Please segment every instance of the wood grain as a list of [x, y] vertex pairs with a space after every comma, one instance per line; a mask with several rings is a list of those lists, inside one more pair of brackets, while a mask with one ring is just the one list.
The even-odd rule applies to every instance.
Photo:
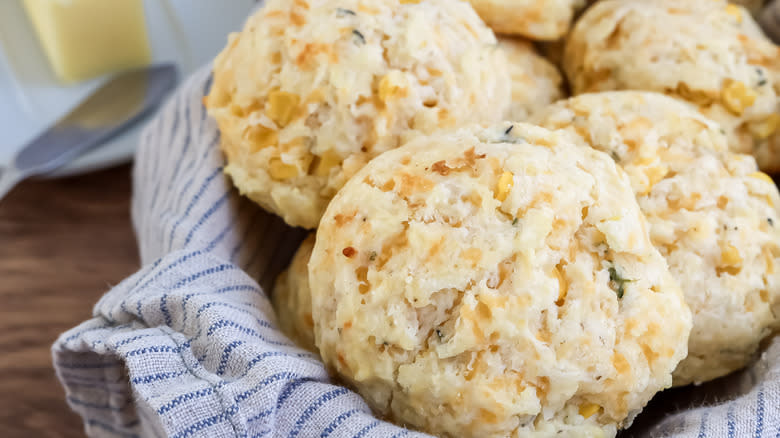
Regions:
[[83, 176], [49, 181], [29, 181], [21, 184], [0, 202], [0, 437], [84, 437], [81, 420], [66, 405], [63, 391], [54, 374], [50, 350], [52, 344], [60, 333], [89, 318], [94, 304], [105, 291], [138, 268], [137, 250], [130, 220], [129, 205], [131, 186], [129, 165]]

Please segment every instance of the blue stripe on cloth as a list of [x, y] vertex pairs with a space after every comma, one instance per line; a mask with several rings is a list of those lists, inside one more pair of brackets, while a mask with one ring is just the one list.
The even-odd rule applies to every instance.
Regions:
[[[196, 106], [198, 110], [199, 114], [198, 125], [198, 131], [196, 134], [197, 138], [204, 138], [207, 133], [207, 129], [211, 130], [219, 135], [219, 131], [214, 123], [210, 121], [210, 118], [207, 110], [203, 104], [203, 96], [199, 96], [201, 97], [196, 97], [197, 101]], [[208, 147], [207, 149], [212, 151], [216, 151], [216, 147]]]
[[409, 430], [405, 429], [401, 431], [392, 436], [391, 438], [400, 438], [409, 434]]
[[152, 272], [159, 266], [163, 259], [164, 258], [158, 258], [152, 263], [151, 267], [147, 270], [147, 274], [139, 277], [135, 284], [130, 288], [131, 291], [134, 290], [138, 289], [140, 282], [144, 280], [148, 274]]
[[[133, 182], [133, 191], [139, 192], [140, 181], [148, 181], [153, 177], [151, 171], [150, 167], [151, 154], [142, 160], [142, 157], [137, 157], [136, 165], [132, 172]], [[160, 115], [149, 124], [146, 129], [142, 131], [139, 140], [139, 145], [147, 144], [153, 139], [153, 135], [159, 126], [163, 125], [168, 118], [176, 117], [175, 112], [166, 111], [162, 111]], [[148, 202], [149, 198], [145, 198], [145, 210], [149, 211], [151, 206]], [[136, 211], [133, 211], [133, 219], [136, 219]], [[168, 104], [165, 104], [164, 108], [169, 108]], [[143, 223], [148, 226], [148, 220]]]
[[164, 336], [164, 334], [158, 333], [143, 333], [145, 334], [138, 335], [123, 339], [123, 340], [118, 342], [113, 346], [120, 347], [133, 342], [151, 337], [160, 336]]
[[158, 414], [163, 414], [169, 411], [179, 405], [183, 403], [203, 397], [209, 395], [213, 394], [215, 389], [212, 387], [208, 387], [196, 391], [190, 392], [183, 394], [164, 404], [160, 408], [156, 409]]
[[728, 407], [726, 418], [727, 420], [727, 428], [728, 438], [735, 438], [735, 424], [734, 411], [735, 407], [734, 403], [730, 403]]
[[183, 214], [174, 224], [169, 234], [169, 236], [167, 248], [172, 248], [173, 241], [176, 231], [183, 221], [184, 222], [188, 217], [195, 206], [204, 194], [211, 183], [217, 176], [221, 175], [223, 170], [221, 166], [212, 171], [212, 173], [204, 180], [195, 196], [191, 200]]
[[224, 412], [197, 422], [188, 426], [183, 430], [173, 435], [173, 438], [185, 438], [201, 431], [206, 428], [225, 421], [237, 412], [238, 408], [234, 406]]
[[318, 409], [326, 403], [350, 392], [345, 388], [341, 387], [327, 392], [321, 395], [312, 403], [306, 408], [296, 421], [293, 428], [288, 435], [289, 438], [293, 438], [297, 436], [305, 424]]
[[143, 297], [140, 297], [136, 303], [136, 315], [140, 320], [145, 321], [145, 320], [142, 309], [143, 299]]
[[[202, 312], [214, 307], [225, 307], [231, 310], [234, 310], [252, 317], [257, 320], [262, 322], [261, 326], [266, 327], [270, 327], [270, 323], [257, 317], [258, 309], [254, 303], [246, 302], [238, 302], [235, 304], [223, 301], [212, 301], [202, 305], [196, 312], [196, 318], [200, 318]], [[260, 290], [255, 288], [258, 292]]]
[[[162, 261], [162, 258], [157, 258], [153, 263], [150, 268], [147, 269], [147, 274], [153, 271], [157, 268]], [[139, 283], [147, 276], [145, 275], [138, 275], [138, 279], [134, 285], [129, 289], [130, 292], [137, 290]], [[127, 301], [125, 298], [120, 304], [120, 310], [128, 315], [131, 312], [126, 308]], [[113, 323], [115, 319], [114, 314], [114, 309], [110, 309], [112, 310], [108, 314], [108, 319]]]
[[272, 429], [266, 429], [258, 433], [252, 435], [251, 438], [261, 438], [267, 436], [271, 431], [272, 433]]
[[[223, 264], [203, 270], [181, 280], [171, 286], [169, 290], [173, 291], [197, 280], [202, 278], [226, 271], [239, 269], [235, 265], [229, 264]], [[160, 310], [162, 313], [167, 326], [172, 327], [172, 318], [167, 307], [167, 298], [169, 294], [165, 292], [160, 299]]]
[[[184, 162], [183, 158], [191, 145], [191, 135], [190, 131], [191, 121], [191, 106], [187, 104], [185, 108], [184, 119], [185, 126], [182, 132], [184, 133], [184, 138], [182, 143], [182, 147], [177, 156], [170, 158], [175, 167], [167, 184], [166, 187], [177, 187], [174, 183], [177, 179], [178, 173], [181, 168], [182, 163]], [[170, 244], [167, 249], [171, 249]]]
[[[241, 325], [231, 320], [220, 320], [212, 324], [209, 328], [206, 337], [210, 337], [218, 330], [225, 327], [231, 327], [236, 329], [241, 333], [254, 337], [270, 345], [285, 346], [294, 346], [294, 344], [290, 341], [266, 320], [259, 318], [255, 315], [258, 311], [254, 304], [244, 303], [250, 309], [243, 309], [234, 305], [221, 302], [211, 302], [207, 304], [207, 308], [216, 307], [226, 307], [244, 314], [252, 318], [257, 325], [265, 329], [269, 329], [274, 336], [278, 336], [283, 340], [279, 341], [271, 340], [261, 334], [252, 328]], [[196, 335], [192, 339], [200, 338], [204, 326], [201, 324]], [[197, 312], [195, 316], [196, 320], [200, 321], [201, 317], [201, 312]], [[183, 311], [187, 317], [186, 307]]]
[[136, 350], [132, 350], [124, 354], [126, 357], [130, 357], [138, 355], [142, 355], [150, 353], [172, 353], [176, 354], [180, 353], [184, 349], [189, 348], [189, 342], [187, 342], [181, 346], [159, 345], [144, 347]]
[[[277, 329], [271, 323], [266, 320], [259, 318], [251, 313], [252, 312], [247, 311], [246, 313], [253, 318], [258, 325], [263, 328], [272, 329]], [[215, 324], [220, 326], [215, 329], [222, 328], [222, 326], [236, 324], [235, 322], [222, 320]], [[238, 310], [238, 307], [227, 303], [224, 303], [226, 307], [233, 308], [234, 310]], [[213, 332], [212, 328], [215, 328], [212, 326], [209, 330], [209, 336]], [[200, 313], [196, 313], [196, 317], [200, 317]], [[241, 332], [245, 330], [244, 328], [240, 328]], [[278, 334], [278, 332], [275, 333]]]
[[172, 318], [169, 311], [167, 306], [167, 302], [168, 294], [163, 294], [160, 299], [160, 309], [164, 317], [165, 324], [169, 327], [173, 326], [172, 322]]
[[[159, 197], [161, 182], [156, 178], [159, 174], [156, 170], [151, 172], [145, 179], [150, 184], [154, 187], [152, 195], [146, 208], [146, 211], [153, 211], [157, 205], [157, 201]], [[149, 130], [150, 136], [154, 133], [160, 134], [159, 133], [165, 125], [165, 121], [161, 120], [158, 124], [152, 125], [152, 129]], [[179, 111], [173, 111], [175, 112], [173, 128], [170, 131], [172, 138], [178, 127], [179, 119]], [[151, 154], [147, 154], [152, 163], [147, 167], [155, 167], [159, 166], [160, 159]], [[147, 218], [145, 219], [146, 226], [144, 230], [147, 236], [153, 230], [149, 228], [156, 224]], [[171, 141], [167, 141], [166, 144], [171, 144]], [[151, 139], [146, 141], [151, 144]], [[148, 143], [141, 143], [142, 146]]]
[[[179, 95], [174, 98], [173, 103], [173, 111], [175, 115], [173, 127], [169, 130], [170, 136], [164, 144], [169, 145], [173, 145], [173, 140], [178, 132], [178, 124], [179, 126], [181, 112], [179, 110], [184, 99], [183, 95]], [[149, 181], [154, 183], [155, 191], [150, 202], [149, 211], [153, 211], [157, 205], [157, 201], [160, 187], [162, 184], [157, 178], [153, 181]], [[152, 160], [152, 167], [153, 165], [152, 175], [156, 176], [160, 175], [159, 168], [161, 159], [152, 154], [147, 154], [152, 158], [158, 158]], [[163, 126], [158, 125], [158, 136], [161, 129], [164, 133]], [[151, 141], [146, 144], [151, 144]]]
[[192, 297], [224, 294], [230, 292], [238, 292], [251, 291], [257, 294], [261, 294], [260, 288], [252, 284], [240, 284], [238, 285], [234, 285], [223, 287], [214, 291], [192, 293], [185, 295], [182, 301], [183, 317], [183, 325], [186, 323], [188, 315], [187, 308], [186, 306], [188, 302]]
[[381, 423], [380, 422], [376, 420], [366, 426], [353, 436], [353, 438], [362, 438], [372, 429], [379, 425]]
[[[222, 319], [210, 326], [207, 331], [207, 336], [211, 336], [218, 330], [227, 327], [235, 330], [246, 335], [254, 337], [270, 345], [285, 346], [294, 346], [294, 344], [288, 340], [282, 341], [276, 341], [268, 339], [255, 330], [235, 322], [236, 321]], [[278, 332], [274, 332], [278, 335]]]
[[216, 374], [220, 376], [223, 374], [226, 368], [230, 354], [235, 347], [239, 346], [244, 344], [244, 341], [237, 340], [230, 342], [227, 346], [223, 351], [219, 364], [216, 370]]
[[764, 391], [762, 386], [758, 391], [756, 397], [756, 428], [754, 434], [754, 438], [761, 438], [763, 433], [765, 409]]
[[[153, 194], [148, 203], [145, 210], [151, 211], [156, 203], [158, 197], [159, 195], [160, 183], [154, 184], [154, 189]], [[145, 235], [148, 235], [151, 230], [150, 229], [154, 223], [147, 219], [143, 221], [144, 226], [143, 231]], [[145, 175], [144, 180], [153, 183], [152, 178], [154, 174], [150, 172], [151, 175]], [[148, 133], [150, 138], [153, 131], [149, 130]], [[151, 141], [147, 139], [146, 141], [142, 141], [141, 144]], [[150, 153], [148, 160], [153, 158]]]
[[[137, 285], [130, 289], [131, 292], [135, 291], [144, 290], [153, 282], [157, 281], [161, 277], [166, 273], [193, 258], [205, 254], [200, 250], [188, 253], [172, 262], [172, 263], [163, 268], [159, 271], [151, 278], [146, 281], [146, 282], [139, 286]], [[148, 275], [155, 271], [151, 270], [146, 274]], [[146, 279], [145, 275], [142, 279]]]
[[280, 393], [277, 399], [276, 408], [277, 410], [281, 409], [285, 401], [290, 397], [291, 397], [295, 390], [304, 384], [312, 381], [308, 379], [297, 379], [295, 380], [289, 381], [285, 384], [284, 388]]
[[212, 206], [207, 209], [204, 213], [198, 220], [186, 236], [184, 244], [185, 246], [189, 245], [194, 235], [200, 228], [204, 223], [207, 220], [214, 214], [214, 212], [224, 205], [228, 198], [231, 193], [232, 192], [228, 191], [223, 194]]
[[[185, 175], [189, 175], [187, 179], [180, 189], [178, 191], [178, 196], [176, 200], [171, 200], [170, 205], [159, 213], [159, 221], [164, 223], [167, 216], [178, 210], [179, 206], [184, 202], [185, 197], [188, 193], [197, 176], [197, 170], [201, 168], [206, 159], [212, 154], [212, 147], [216, 147], [220, 137], [217, 132], [209, 143], [209, 147], [206, 148], [198, 160], [192, 160], [185, 171]], [[164, 241], [164, 228], [160, 226], [160, 241]]]
[[238, 269], [235, 265], [231, 264], [221, 264], [216, 266], [205, 269], [182, 279], [177, 282], [172, 286], [171, 285], [171, 290], [175, 290], [197, 280], [214, 274], [232, 270], [236, 270]]
[[325, 438], [332, 434], [345, 420], [356, 413], [361, 412], [361, 409], [351, 409], [341, 414], [334, 419], [324, 430], [321, 434], [319, 438]]
[[132, 384], [136, 385], [153, 383], [178, 377], [185, 375], [190, 372], [186, 370], [181, 371], [169, 372], [164, 372], [148, 375], [135, 377], [130, 380]]
[[[159, 158], [154, 162], [159, 165], [160, 156], [171, 159], [176, 159], [175, 155], [176, 151], [175, 147], [181, 145], [178, 150], [184, 147], [184, 142], [177, 140], [179, 137], [183, 140], [186, 136], [186, 121], [188, 113], [187, 108], [187, 96], [178, 96], [174, 102], [176, 117], [175, 121], [172, 127], [168, 129], [164, 126], [160, 126], [161, 130], [158, 134], [161, 138], [163, 144], [167, 146], [164, 151], [160, 151], [156, 154], [148, 154]], [[159, 177], [158, 182], [165, 187], [162, 183], [162, 179], [167, 173], [156, 171], [153, 173]], [[167, 140], [165, 137], [166, 132], [168, 135]], [[181, 159], [181, 154], [177, 156]]]
[[217, 147], [221, 137], [219, 132], [215, 132], [209, 141], [208, 145], [197, 159], [191, 160], [185, 172], [187, 178], [179, 190], [177, 190], [178, 195], [176, 199], [171, 201], [171, 205], [160, 215], [161, 220], [166, 214], [179, 210], [193, 184], [198, 176], [197, 172], [203, 169], [208, 158], [214, 154], [214, 149]]
[[238, 378], [244, 378], [250, 371], [253, 367], [268, 358], [275, 357], [305, 358], [306, 357], [312, 358], [314, 357], [311, 353], [306, 353], [292, 354], [281, 351], [272, 351], [270, 352], [265, 352], [254, 358], [247, 364], [245, 372]]
[[[152, 200], [152, 205], [154, 205], [158, 196], [159, 192], [159, 184], [157, 184], [155, 188], [154, 194]], [[149, 227], [151, 227], [153, 223], [152, 221], [146, 221], [147, 226], [146, 233], [147, 234], [151, 233], [150, 232]]]
[[[216, 237], [211, 241], [209, 243], [205, 249], [206, 253], [214, 250], [218, 244], [222, 242], [222, 241], [228, 234], [232, 230], [235, 225], [234, 223], [230, 223], [224, 227], [220, 233], [218, 233]], [[238, 219], [237, 217], [232, 220], [236, 221]]]
[[698, 435], [697, 434], [697, 438], [706, 438], [706, 433], [708, 422], [709, 412], [705, 410], [702, 414], [701, 417]]
[[257, 421], [266, 417], [275, 412], [275, 409], [271, 408], [269, 408], [247, 419], [247, 423], [251, 423], [255, 421]]
[[255, 394], [266, 386], [284, 379], [291, 379], [300, 378], [300, 376], [294, 373], [290, 372], [283, 372], [274, 374], [267, 378], [263, 380], [257, 385], [252, 388], [237, 395], [234, 399], [236, 403], [240, 403], [244, 401], [250, 397]]
[[[189, 104], [189, 99], [185, 97], [177, 102], [179, 109], [177, 112], [179, 116], [177, 120], [179, 122], [176, 130], [171, 130], [170, 140], [165, 143], [169, 154], [165, 155], [165, 162], [169, 163], [174, 168], [173, 172], [156, 172], [159, 176], [156, 186], [168, 187], [175, 190], [177, 178], [182, 164], [192, 161], [186, 158], [190, 149], [194, 142], [192, 140], [192, 105]], [[161, 251], [170, 250], [170, 248], [166, 248], [160, 247]], [[168, 203], [170, 208], [170, 197], [165, 197]], [[163, 178], [169, 175], [166, 183]], [[161, 238], [158, 243], [164, 242]]]

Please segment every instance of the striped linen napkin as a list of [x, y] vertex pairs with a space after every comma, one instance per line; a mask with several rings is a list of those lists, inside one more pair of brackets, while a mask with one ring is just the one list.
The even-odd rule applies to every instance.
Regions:
[[[83, 418], [87, 435], [114, 437], [376, 437], [427, 436], [377, 420], [358, 394], [332, 383], [317, 357], [293, 345], [277, 328], [274, 313], [265, 294], [279, 271], [285, 266], [304, 234], [240, 197], [223, 174], [216, 127], [200, 103], [209, 86], [209, 72], [205, 68], [190, 78], [144, 131], [136, 158], [132, 212], [143, 268], [108, 292], [95, 306], [92, 319], [61, 335], [52, 348], [55, 370], [65, 388], [69, 405]], [[752, 368], [701, 387], [679, 388], [660, 394], [622, 437], [780, 437], [780, 337], [775, 337]]]

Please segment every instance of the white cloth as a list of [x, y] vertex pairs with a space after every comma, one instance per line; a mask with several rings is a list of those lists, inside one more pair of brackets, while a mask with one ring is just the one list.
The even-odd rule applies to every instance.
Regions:
[[[186, 82], [145, 130], [136, 158], [132, 212], [144, 268], [109, 291], [95, 306], [92, 319], [61, 335], [53, 347], [54, 364], [72, 409], [82, 416], [88, 436], [257, 437], [390, 437], [425, 436], [378, 420], [358, 395], [332, 383], [317, 357], [293, 346], [277, 329], [274, 313], [265, 294], [278, 272], [284, 267], [304, 234], [238, 196], [222, 172], [223, 159], [218, 149], [218, 132], [200, 102], [209, 85], [209, 73], [205, 68]], [[622, 436], [707, 437], [780, 437], [780, 338], [776, 338], [753, 368], [699, 388], [677, 389], [660, 394]]]

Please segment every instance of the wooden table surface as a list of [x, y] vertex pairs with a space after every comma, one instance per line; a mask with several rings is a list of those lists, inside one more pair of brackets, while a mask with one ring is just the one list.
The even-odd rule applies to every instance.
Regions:
[[138, 269], [138, 256], [130, 220], [130, 165], [87, 175], [57, 180], [23, 182], [0, 202], [0, 437], [84, 437], [81, 421], [66, 405], [63, 391], [53, 372], [50, 347], [60, 333], [89, 318], [94, 304], [109, 287]]

